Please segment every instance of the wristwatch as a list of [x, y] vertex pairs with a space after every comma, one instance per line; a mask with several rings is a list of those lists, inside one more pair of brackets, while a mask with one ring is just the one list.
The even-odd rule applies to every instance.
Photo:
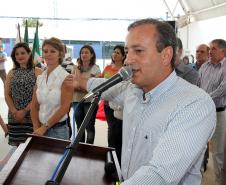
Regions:
[[46, 122], [42, 124], [47, 130], [49, 128], [48, 123], [49, 122]]

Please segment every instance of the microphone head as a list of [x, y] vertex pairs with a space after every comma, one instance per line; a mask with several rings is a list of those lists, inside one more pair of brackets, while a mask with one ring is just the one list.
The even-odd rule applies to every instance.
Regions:
[[121, 76], [123, 81], [129, 80], [132, 76], [132, 71], [131, 67], [127, 66], [123, 67], [118, 71], [120, 72], [118, 72], [120, 76]]

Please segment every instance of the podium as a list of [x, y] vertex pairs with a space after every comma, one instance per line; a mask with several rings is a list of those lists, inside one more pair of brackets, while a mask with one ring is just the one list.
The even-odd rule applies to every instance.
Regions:
[[[70, 144], [70, 142], [63, 140], [53, 138], [34, 136], [27, 138], [25, 143], [20, 145], [13, 154], [0, 173], [0, 184], [7, 185], [44, 185], [46, 181], [50, 179], [54, 171], [64, 152], [65, 147]], [[120, 169], [116, 154], [113, 148], [102, 147], [86, 144], [80, 143], [79, 145], [73, 153], [73, 156], [68, 167], [64, 176], [61, 182], [62, 185], [115, 185], [115, 180], [112, 176], [106, 175], [104, 169], [107, 152], [111, 151], [113, 157], [117, 175], [118, 181], [121, 182], [122, 178]]]

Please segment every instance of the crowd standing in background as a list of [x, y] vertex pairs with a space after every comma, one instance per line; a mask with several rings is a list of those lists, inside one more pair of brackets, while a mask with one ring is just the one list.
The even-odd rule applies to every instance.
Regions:
[[[0, 37], [0, 77], [4, 84], [5, 100], [8, 107], [8, 124], [5, 124], [0, 114], [0, 124], [5, 134], [9, 134], [8, 141], [9, 145], [17, 146], [27, 139], [26, 133], [69, 140], [71, 135], [69, 113], [71, 105], [73, 105], [73, 121], [79, 129], [92, 102], [78, 103], [86, 94], [98, 85], [114, 75], [125, 64], [131, 66], [133, 73], [132, 80], [128, 82], [123, 82], [103, 93], [104, 109], [108, 125], [108, 146], [116, 149], [116, 153], [121, 166], [125, 185], [145, 184], [187, 184], [198, 185], [201, 181], [200, 169], [203, 163], [206, 170], [209, 155], [208, 142], [212, 138], [212, 147], [214, 167], [216, 185], [224, 185], [223, 174], [224, 170], [223, 165], [225, 160], [224, 147], [226, 128], [225, 106], [226, 102], [226, 42], [222, 39], [212, 40], [209, 45], [201, 44], [196, 48], [196, 63], [190, 62], [187, 55], [183, 57], [183, 45], [181, 41], [165, 23], [152, 19], [144, 19], [133, 23], [129, 26], [125, 46], [116, 45], [113, 50], [111, 64], [106, 66], [102, 73], [96, 62], [96, 55], [92, 46], [84, 45], [79, 52], [79, 56], [75, 65], [68, 53], [66, 45], [60, 40], [54, 37], [44, 40], [42, 48], [43, 52], [42, 58], [46, 65], [32, 61], [31, 49], [24, 43], [19, 43], [14, 46], [11, 56], [14, 66], [6, 76], [5, 64], [7, 55], [4, 51], [4, 46]], [[86, 129], [81, 142], [93, 144], [95, 137], [95, 123], [97, 107]], [[196, 85], [208, 93], [208, 95], [191, 84]], [[102, 79], [96, 79], [92, 77], [102, 77]], [[216, 119], [217, 120], [216, 129], [214, 132]], [[211, 101], [211, 97], [215, 104]]]
[[47, 65], [47, 69], [40, 75], [38, 76], [36, 86], [35, 92], [32, 99], [32, 109], [31, 114], [34, 131], [33, 133], [40, 136], [45, 136], [57, 138], [62, 139], [69, 140], [69, 130], [67, 122], [67, 118], [70, 107], [72, 97], [73, 93], [73, 89], [65, 85], [64, 80], [69, 74], [61, 65], [63, 61], [64, 57], [64, 48], [63, 44], [59, 39], [52, 37], [52, 38], [44, 40], [42, 47], [43, 57]]
[[[96, 65], [96, 55], [94, 50], [91, 46], [87, 45], [84, 45], [80, 50], [78, 64], [74, 68], [73, 74], [76, 75], [80, 75], [85, 78], [96, 77], [100, 76], [101, 72], [101, 71], [98, 65]], [[79, 129], [86, 115], [91, 104], [91, 100], [87, 102], [79, 103], [79, 102], [87, 93], [87, 91], [82, 89], [78, 89], [74, 92], [73, 101], [74, 116], [73, 120], [76, 122], [77, 128], [78, 129]], [[86, 132], [83, 136], [81, 142], [89, 143], [92, 144], [94, 143], [95, 133], [95, 125], [96, 115], [98, 108], [98, 106], [91, 117], [90, 122], [87, 126], [86, 128]]]
[[[111, 147], [115, 148], [117, 156], [120, 164], [121, 162], [121, 158], [122, 138], [122, 109], [123, 108], [118, 105], [111, 102], [105, 101], [104, 102], [104, 110], [108, 126], [108, 146]], [[116, 45], [113, 50], [112, 56], [112, 60], [111, 64], [107, 65], [104, 69], [101, 75], [101, 77], [108, 79], [115, 75], [124, 64], [125, 57], [126, 57], [124, 49], [124, 46], [120, 45]]]
[[42, 72], [39, 68], [35, 68], [33, 64], [31, 51], [26, 43], [19, 43], [14, 46], [11, 56], [14, 66], [8, 73], [6, 78], [4, 90], [5, 90], [5, 100], [9, 110], [8, 113], [8, 126], [9, 140], [8, 142], [10, 145], [17, 146], [21, 143], [25, 142], [26, 138], [27, 138], [26, 133], [33, 133], [33, 128], [30, 113], [32, 96], [37, 76]]

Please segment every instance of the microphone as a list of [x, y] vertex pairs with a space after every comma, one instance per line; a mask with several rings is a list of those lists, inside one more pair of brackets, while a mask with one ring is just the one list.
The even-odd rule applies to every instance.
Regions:
[[132, 76], [132, 69], [128, 66], [124, 66], [126, 67], [122, 67], [117, 74], [116, 74], [109, 79], [92, 90], [92, 92], [86, 95], [81, 101], [81, 102], [91, 97], [96, 93], [100, 93], [100, 94], [105, 91], [109, 88], [113, 86], [122, 81], [124, 81], [129, 80]]
[[113, 175], [113, 174], [116, 170], [116, 169], [113, 158], [111, 152], [112, 151], [108, 151], [106, 157], [106, 159], [104, 169], [106, 174], [109, 175]]

